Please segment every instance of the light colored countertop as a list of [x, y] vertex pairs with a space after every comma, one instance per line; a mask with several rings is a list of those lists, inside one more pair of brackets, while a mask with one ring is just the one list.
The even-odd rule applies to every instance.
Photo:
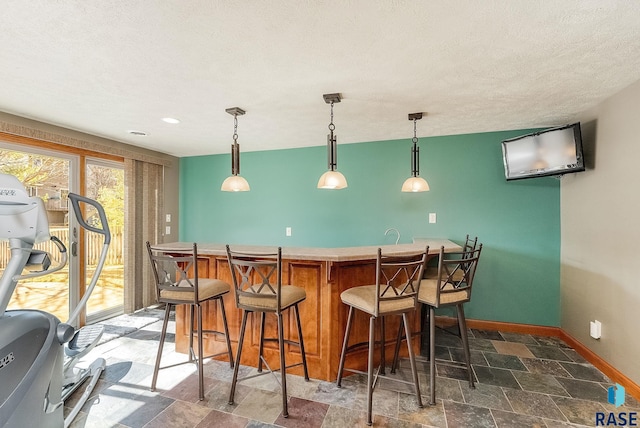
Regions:
[[[461, 251], [462, 247], [447, 239], [416, 238], [412, 244], [407, 244], [372, 246], [340, 247], [329, 248], [313, 247], [282, 247], [282, 259], [309, 260], [339, 262], [376, 259], [378, 247], [382, 249], [383, 255], [405, 255], [423, 251], [428, 244], [430, 254], [437, 254], [443, 245], [446, 252]], [[198, 254], [222, 256], [226, 255], [225, 244], [198, 243]], [[278, 247], [269, 246], [231, 245], [231, 250], [253, 252], [274, 252]], [[161, 248], [178, 252], [191, 248], [193, 244], [189, 242], [173, 242], [157, 245]]]

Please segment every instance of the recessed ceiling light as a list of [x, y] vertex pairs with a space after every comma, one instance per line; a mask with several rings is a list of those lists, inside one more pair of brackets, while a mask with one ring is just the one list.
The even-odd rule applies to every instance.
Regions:
[[145, 132], [133, 130], [129, 130], [128, 133], [137, 136], [147, 136], [147, 134]]
[[180, 120], [174, 118], [168, 117], [164, 117], [166, 118], [162, 118], [162, 121], [172, 124], [176, 124], [180, 123]]

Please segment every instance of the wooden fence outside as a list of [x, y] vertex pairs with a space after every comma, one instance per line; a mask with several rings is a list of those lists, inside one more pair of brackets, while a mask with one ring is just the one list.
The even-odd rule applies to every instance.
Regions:
[[[111, 227], [111, 242], [105, 263], [105, 265], [123, 265], [123, 226]], [[87, 266], [94, 266], [98, 263], [99, 257], [104, 243], [103, 236], [97, 233], [87, 232], [85, 235], [86, 244], [85, 251], [87, 255]], [[67, 250], [70, 251], [69, 229], [65, 227], [51, 227], [50, 234], [57, 237], [67, 246]], [[11, 255], [8, 241], [0, 241], [0, 269], [4, 269], [9, 261]], [[46, 241], [35, 245], [36, 249], [43, 250], [49, 252], [54, 260], [58, 260], [58, 256], [59, 252], [54, 243], [50, 241]]]

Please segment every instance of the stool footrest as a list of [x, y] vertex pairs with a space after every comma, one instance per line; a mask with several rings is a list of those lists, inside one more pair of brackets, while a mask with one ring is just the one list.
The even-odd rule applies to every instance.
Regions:
[[[368, 341], [366, 342], [361, 342], [350, 345], [346, 348], [346, 350], [345, 355], [354, 350], [362, 348], [363, 349], [368, 349], [369, 342]], [[395, 338], [393, 341], [389, 341], [385, 340], [383, 345], [386, 346], [395, 343]], [[374, 346], [379, 346], [382, 344], [381, 341], [375, 341]], [[405, 339], [403, 336], [403, 340]]]
[[[158, 367], [158, 370], [175, 367], [178, 366], [185, 364], [196, 364], [196, 366], [198, 362], [198, 358], [197, 357], [190, 360], [185, 361], [161, 367]], [[225, 351], [226, 352], [222, 352], [215, 354], [208, 355], [203, 357], [203, 359], [208, 359], [223, 355], [227, 355], [229, 354]]]
[[[213, 334], [225, 336], [225, 333], [220, 331], [214, 330], [202, 330], [203, 335], [206, 334]], [[193, 330], [193, 334], [195, 338], [196, 336], [197, 338], [198, 334], [197, 330]]]
[[[294, 345], [299, 347], [300, 346], [300, 342], [298, 341], [293, 341], [288, 339], [284, 339], [283, 341], [285, 344]], [[275, 338], [263, 338], [263, 342], [273, 342], [277, 343], [279, 339]]]
[[[281, 368], [271, 369], [263, 358], [263, 363], [267, 366], [267, 370], [262, 372], [258, 372], [258, 373], [241, 378], [238, 378], [237, 381], [238, 382], [258, 377], [269, 374], [273, 374], [281, 371]], [[285, 367], [285, 370], [288, 369], [303, 365], [302, 361], [301, 363], [296, 363]], [[276, 380], [280, 383], [280, 381], [276, 376]]]
[[[401, 383], [410, 385], [414, 385], [415, 382], [402, 379], [395, 378], [388, 375], [379, 374], [381, 366], [378, 366], [375, 370], [373, 385], [374, 389], [378, 379], [379, 378], [384, 379]], [[365, 371], [354, 369], [345, 368], [342, 370], [350, 372], [365, 375], [369, 374]]]

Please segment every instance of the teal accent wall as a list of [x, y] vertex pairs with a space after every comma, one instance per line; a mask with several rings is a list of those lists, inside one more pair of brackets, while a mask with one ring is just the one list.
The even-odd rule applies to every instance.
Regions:
[[[479, 238], [484, 245], [474, 287], [472, 302], [465, 306], [467, 318], [555, 326], [559, 326], [560, 294], [560, 184], [556, 178], [542, 178], [507, 182], [504, 177], [501, 147], [502, 140], [533, 131], [521, 130], [425, 138], [420, 139], [421, 160], [420, 173], [430, 184], [430, 192], [410, 194], [400, 192], [401, 185], [410, 174], [410, 139], [338, 145], [338, 168], [347, 177], [349, 188], [337, 191], [316, 189], [317, 180], [326, 169], [326, 146], [296, 149], [241, 153], [241, 174], [250, 182], [251, 192], [229, 193], [220, 191], [221, 183], [230, 172], [229, 154], [181, 158], [180, 163], [180, 240], [216, 243], [330, 247], [390, 244], [395, 242], [395, 234], [383, 235], [387, 228], [396, 227], [401, 233], [400, 243], [410, 243], [413, 237], [448, 238], [460, 243], [468, 233]], [[428, 224], [429, 212], [437, 213], [437, 224]], [[292, 227], [292, 237], [285, 237], [285, 227]]]

